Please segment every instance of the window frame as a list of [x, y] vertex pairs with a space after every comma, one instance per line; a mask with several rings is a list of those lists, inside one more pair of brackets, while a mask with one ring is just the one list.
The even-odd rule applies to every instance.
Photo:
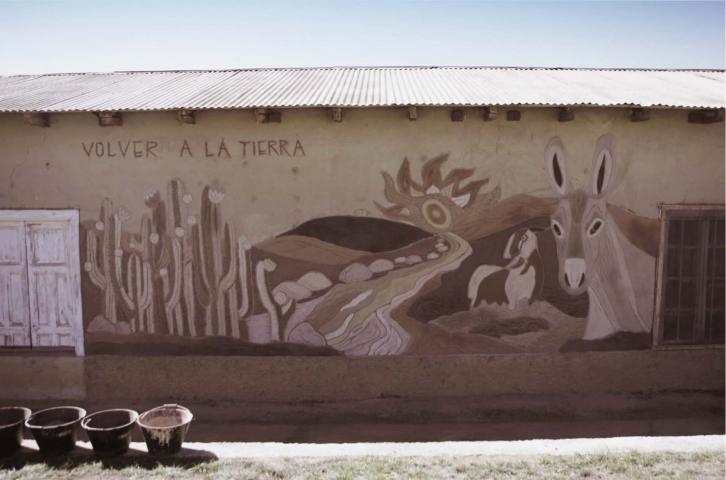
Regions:
[[668, 213], [674, 211], [683, 212], [697, 217], [700, 212], [716, 210], [726, 214], [725, 204], [709, 204], [705, 203], [691, 204], [672, 204], [658, 203], [660, 225], [658, 254], [656, 260], [656, 280], [654, 300], [654, 313], [652, 333], [652, 350], [661, 350], [724, 349], [725, 344], [707, 343], [695, 343], [689, 344], [663, 343], [662, 337], [663, 331], [663, 300], [665, 264], [665, 258], [668, 247], [667, 233]]

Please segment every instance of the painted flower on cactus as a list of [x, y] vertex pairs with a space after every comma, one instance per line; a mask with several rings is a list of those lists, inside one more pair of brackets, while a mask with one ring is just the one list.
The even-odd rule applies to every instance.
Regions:
[[158, 233], [151, 233], [149, 237], [151, 243], [155, 245], [159, 243], [160, 238]]
[[174, 230], [175, 235], [180, 238], [184, 237], [185, 233], [185, 232], [184, 228], [180, 227], [176, 227]]
[[144, 202], [147, 207], [152, 209], [157, 207], [160, 204], [161, 200], [160, 192], [157, 190], [153, 190], [145, 195]]
[[221, 187], [218, 184], [214, 183], [209, 186], [208, 193], [208, 197], [209, 201], [215, 204], [220, 204], [223, 199], [225, 194]]
[[117, 212], [118, 217], [120, 222], [122, 223], [126, 222], [131, 218], [131, 214], [130, 211], [123, 207], [121, 207]]
[[191, 194], [187, 193], [183, 195], [182, 198], [183, 203], [187, 204], [191, 204], [191, 203], [193, 199]]

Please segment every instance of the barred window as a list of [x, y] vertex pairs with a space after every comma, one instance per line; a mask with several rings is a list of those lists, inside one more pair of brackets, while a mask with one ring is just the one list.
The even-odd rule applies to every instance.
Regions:
[[725, 278], [724, 235], [725, 225], [723, 208], [711, 207], [690, 208], [673, 206], [664, 209], [665, 226], [661, 252], [663, 256], [659, 278], [660, 293], [658, 343], [665, 345], [706, 344], [724, 344], [724, 294], [726, 287]]

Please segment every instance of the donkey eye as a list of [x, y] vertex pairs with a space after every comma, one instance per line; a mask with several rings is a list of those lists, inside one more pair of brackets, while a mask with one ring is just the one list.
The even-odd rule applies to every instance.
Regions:
[[600, 230], [603, 225], [603, 221], [600, 219], [595, 219], [591, 224], [588, 230], [588, 234], [589, 236], [593, 236], [597, 234]]
[[552, 223], [552, 229], [555, 234], [558, 238], [562, 238], [563, 234], [561, 226], [557, 222], [553, 220]]

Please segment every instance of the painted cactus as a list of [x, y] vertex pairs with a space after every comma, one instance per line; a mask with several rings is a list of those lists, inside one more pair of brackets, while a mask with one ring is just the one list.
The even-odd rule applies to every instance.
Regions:
[[237, 295], [235, 284], [237, 277], [237, 264], [238, 260], [231, 225], [222, 221], [221, 204], [224, 194], [219, 188], [208, 186], [203, 190], [200, 222], [193, 226], [194, 256], [194, 286], [197, 299], [204, 312], [204, 327], [205, 335], [227, 335], [227, 318], [230, 319], [230, 335], [236, 338], [240, 337]]
[[220, 188], [207, 186], [202, 193], [200, 217], [190, 214], [192, 198], [179, 179], [172, 179], [167, 185], [165, 202], [158, 191], [152, 191], [143, 198], [150, 212], [141, 217], [139, 235], [124, 233], [123, 225], [131, 215], [124, 210], [114, 211], [112, 202], [107, 198], [102, 203], [99, 219], [86, 233], [87, 243], [85, 268], [93, 285], [104, 292], [103, 315], [114, 324], [122, 318], [128, 320], [131, 331], [198, 336], [198, 314], [204, 323], [203, 335], [229, 335], [240, 338], [240, 320], [253, 312], [254, 276], [251, 266], [251, 243], [244, 237], [234, 238], [232, 227], [222, 220], [220, 204], [224, 196]]
[[142, 222], [140, 248], [135, 240], [131, 240], [126, 247], [122, 243], [123, 233], [123, 224], [130, 216], [124, 209], [114, 211], [112, 202], [108, 199], [103, 199], [100, 216], [93, 229], [89, 229], [86, 234], [87, 246], [86, 262], [84, 266], [92, 283], [104, 292], [103, 306], [105, 318], [114, 324], [119, 321], [117, 308], [120, 307], [124, 317], [128, 318], [131, 331], [146, 331], [151, 333], [155, 332], [153, 305], [151, 301], [153, 293], [150, 265], [142, 252], [148, 248], [149, 226], [148, 218]]
[[116, 285], [125, 310], [131, 318], [129, 323], [132, 331], [145, 331], [149, 333], [156, 333], [156, 318], [153, 300], [154, 289], [150, 259], [150, 219], [145, 215], [141, 221], [141, 232], [138, 241], [132, 241], [129, 246], [131, 251], [128, 256], [125, 272], [125, 278], [122, 278], [122, 265], [121, 258], [119, 258], [116, 270]]
[[251, 243], [242, 235], [238, 240], [238, 269], [240, 282], [241, 298], [241, 304], [238, 311], [239, 319], [242, 320], [253, 310], [252, 303], [253, 295], [251, 289], [251, 278], [250, 259]]
[[[121, 227], [119, 217], [113, 210], [113, 205], [110, 199], [106, 198], [102, 203], [99, 219], [95, 224], [93, 229], [86, 230], [86, 259], [84, 268], [94, 286], [102, 290], [104, 297], [104, 315], [107, 320], [114, 324], [118, 322], [116, 306], [116, 290], [113, 285], [114, 280], [115, 258], [123, 254], [120, 241]], [[99, 253], [99, 242], [101, 248]]]
[[192, 227], [196, 222], [196, 217], [189, 214], [189, 206], [192, 201], [191, 195], [187, 193], [183, 184], [180, 179], [172, 179], [167, 186], [167, 197], [165, 217], [167, 238], [165, 239], [167, 250], [170, 254], [168, 258], [168, 265], [161, 267], [159, 273], [161, 277], [168, 332], [172, 334], [183, 335], [185, 322], [189, 336], [196, 336], [194, 289], [193, 274], [193, 252]]

